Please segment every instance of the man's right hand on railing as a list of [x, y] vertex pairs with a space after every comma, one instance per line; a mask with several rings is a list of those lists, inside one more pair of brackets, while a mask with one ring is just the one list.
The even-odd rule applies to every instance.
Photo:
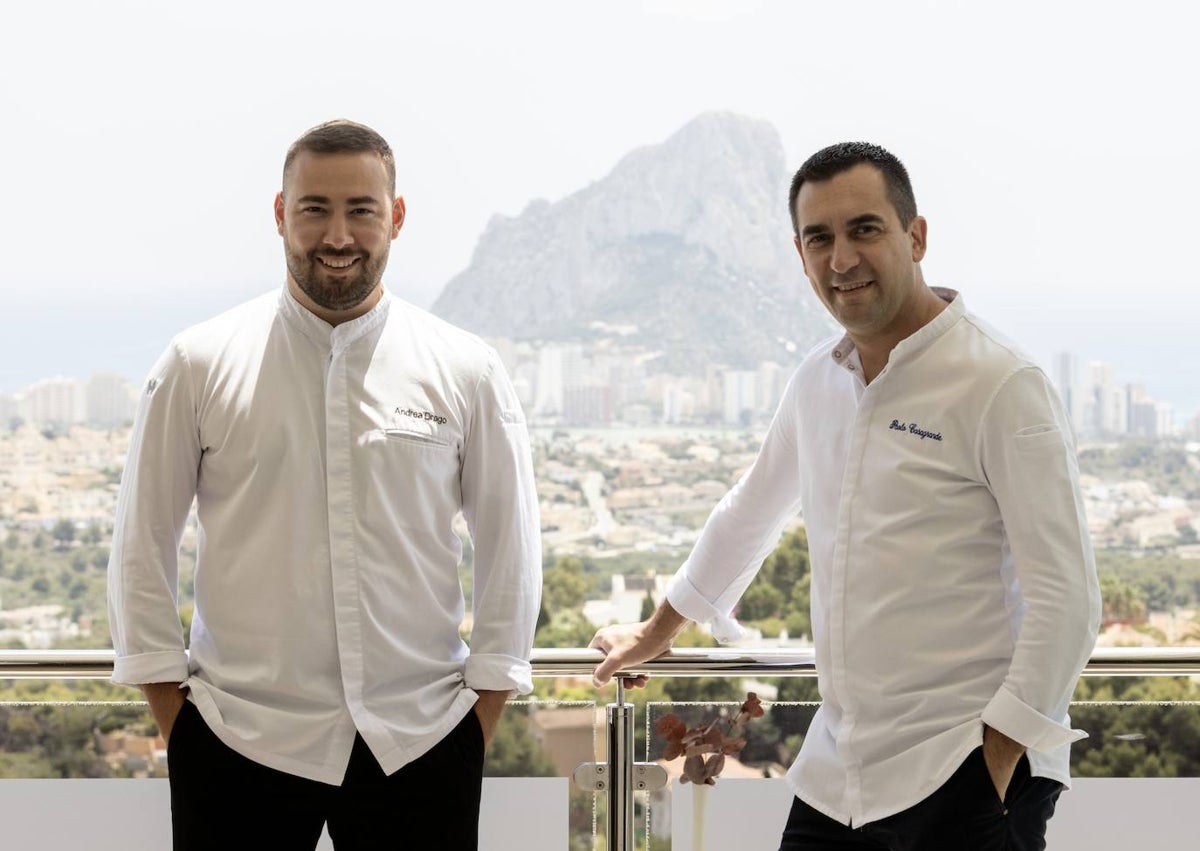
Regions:
[[[665, 599], [647, 621], [630, 624], [615, 624], [599, 629], [589, 644], [589, 648], [598, 649], [605, 654], [605, 659], [593, 670], [593, 681], [598, 688], [606, 685], [617, 671], [627, 671], [642, 663], [658, 657], [669, 651], [675, 638], [691, 622], [680, 614]], [[622, 677], [623, 684], [627, 687], [644, 687], [649, 677], [645, 673]]]

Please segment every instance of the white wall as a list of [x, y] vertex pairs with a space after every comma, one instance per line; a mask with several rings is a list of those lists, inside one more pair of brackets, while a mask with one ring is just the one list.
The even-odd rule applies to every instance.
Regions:
[[[0, 780], [0, 848], [13, 851], [163, 851], [170, 847], [169, 796], [166, 780], [21, 780]], [[1062, 796], [1048, 830], [1048, 851], [1120, 851], [1192, 847], [1200, 824], [1200, 778], [1169, 779], [1075, 779], [1073, 789]], [[791, 790], [784, 780], [748, 780], [725, 778], [708, 791], [703, 810], [703, 845], [693, 845], [693, 786], [672, 785], [670, 813], [674, 851], [717, 851], [732, 848], [754, 851], [776, 848], [790, 806]], [[562, 851], [568, 843], [568, 778], [485, 778], [481, 816], [480, 851]], [[323, 837], [318, 851], [332, 851], [332, 845]]]
[[[168, 781], [162, 780], [94, 779], [21, 779], [0, 781], [0, 849], [7, 851], [163, 851], [171, 846]], [[562, 851], [568, 844], [568, 778], [485, 778], [480, 819], [480, 851]], [[333, 851], [327, 835], [323, 835], [318, 851]]]
[[[1047, 830], [1047, 851], [1129, 851], [1133, 849], [1194, 848], [1200, 825], [1200, 778], [1147, 779], [1135, 778], [1075, 779], [1071, 789], [1061, 795]], [[670, 819], [673, 851], [718, 851], [722, 849], [776, 849], [791, 805], [792, 791], [784, 779], [752, 780], [726, 778], [707, 790], [702, 808], [702, 844], [694, 845], [694, 786], [672, 783]]]

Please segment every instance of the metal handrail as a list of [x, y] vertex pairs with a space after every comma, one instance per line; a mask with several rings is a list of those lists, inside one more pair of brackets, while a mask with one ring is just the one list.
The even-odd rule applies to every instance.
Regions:
[[[607, 795], [608, 851], [630, 851], [634, 848], [633, 829], [633, 706], [626, 702], [620, 675], [646, 674], [678, 677], [705, 676], [816, 677], [815, 654], [811, 648], [721, 648], [676, 648], [655, 659], [616, 673], [617, 699], [607, 707], [608, 755], [602, 769], [609, 782], [596, 784], [593, 790]], [[115, 655], [113, 650], [0, 650], [0, 681], [12, 679], [106, 679], [112, 676]], [[1096, 647], [1082, 673], [1086, 676], [1200, 676], [1200, 647]], [[580, 648], [537, 648], [531, 658], [534, 677], [588, 677], [604, 657], [600, 650]]]
[[[618, 673], [625, 675], [640, 673], [676, 677], [707, 676], [816, 677], [815, 658], [812, 648], [740, 647], [716, 648], [676, 648], [655, 659]], [[0, 651], [0, 679], [101, 679], [111, 677], [115, 656], [112, 649], [80, 650], [4, 650]], [[1083, 676], [1200, 676], [1200, 647], [1096, 647], [1083, 672]], [[534, 677], [590, 677], [593, 669], [603, 658], [601, 651], [583, 648], [535, 648], [531, 656]]]

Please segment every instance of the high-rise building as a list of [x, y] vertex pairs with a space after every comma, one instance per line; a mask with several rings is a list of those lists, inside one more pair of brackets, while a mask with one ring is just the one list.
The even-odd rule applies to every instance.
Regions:
[[695, 415], [696, 402], [695, 394], [688, 390], [682, 381], [676, 380], [665, 384], [662, 395], [663, 400], [662, 407], [663, 414], [662, 421], [667, 424], [680, 424], [690, 421]]
[[1183, 429], [1183, 436], [1187, 439], [1200, 441], [1200, 413], [1197, 413], [1188, 419]]
[[565, 423], [571, 425], [608, 425], [613, 419], [612, 395], [610, 386], [597, 384], [577, 384], [566, 387], [563, 393], [563, 403], [562, 418]]
[[1133, 437], [1152, 439], [1160, 436], [1157, 404], [1151, 400], [1140, 400], [1132, 403], [1128, 410], [1129, 421], [1128, 434]]
[[705, 413], [714, 417], [723, 417], [724, 411], [724, 376], [729, 367], [723, 364], [710, 363], [705, 366], [705, 377], [700, 399], [700, 407]]
[[1169, 437], [1174, 433], [1173, 409], [1170, 404], [1152, 399], [1147, 393], [1144, 385], [1131, 383], [1126, 385], [1125, 394], [1127, 422], [1125, 433], [1135, 437], [1154, 439]]
[[1174, 423], [1174, 409], [1172, 404], [1168, 402], [1156, 402], [1157, 428], [1155, 436], [1160, 438], [1173, 436], [1176, 433]]
[[561, 347], [551, 344], [543, 347], [539, 355], [539, 363], [536, 382], [536, 394], [533, 409], [534, 416], [538, 418], [556, 418], [561, 415], [563, 408], [563, 353]]
[[12, 394], [0, 393], [0, 429], [6, 429], [13, 420], [19, 418], [19, 412], [20, 408], [18, 396]]
[[110, 373], [95, 373], [89, 381], [86, 388], [86, 421], [95, 426], [109, 428], [123, 425], [132, 420], [136, 405], [135, 392], [130, 382], [124, 376]]
[[783, 366], [773, 361], [765, 361], [760, 364], [758, 371], [758, 399], [757, 412], [763, 414], [769, 414], [773, 413], [781, 397], [787, 378], [787, 374]]
[[1082, 396], [1080, 434], [1087, 436], [1112, 436], [1124, 434], [1128, 427], [1128, 418], [1126, 393], [1116, 385], [1114, 365], [1103, 361], [1091, 361], [1088, 365]]
[[629, 404], [656, 399], [657, 394], [647, 395], [649, 377], [644, 360], [607, 354], [596, 359], [597, 380], [608, 385], [611, 389], [611, 397], [614, 410], [619, 410]]
[[21, 398], [20, 415], [27, 421], [36, 425], [54, 424], [59, 425], [70, 425], [84, 422], [86, 418], [86, 393], [84, 383], [76, 379], [60, 377], [41, 380], [25, 390]]
[[1078, 378], [1078, 362], [1074, 353], [1063, 351], [1055, 354], [1053, 361], [1053, 374], [1052, 379], [1075, 430], [1080, 430], [1082, 423], [1082, 402]]
[[758, 410], [758, 373], [753, 371], [731, 370], [724, 374], [723, 411], [723, 421], [727, 424], [747, 426]]
[[577, 343], [552, 343], [544, 346], [540, 352], [534, 409], [534, 417], [553, 419], [560, 417], [564, 414], [564, 391], [569, 387], [576, 387], [591, 384], [582, 345]]

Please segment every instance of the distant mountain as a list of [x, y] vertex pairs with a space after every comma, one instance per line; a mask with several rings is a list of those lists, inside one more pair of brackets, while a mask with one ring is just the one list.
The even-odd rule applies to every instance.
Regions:
[[793, 363], [810, 344], [834, 330], [831, 319], [805, 291], [809, 287], [792, 244], [786, 197], [789, 179], [779, 134], [769, 123], [727, 113], [708, 113], [695, 118], [663, 143], [632, 151], [604, 178], [558, 202], [534, 201], [517, 217], [494, 216], [481, 236], [468, 268], [450, 280], [432, 306], [433, 313], [477, 333], [518, 339], [575, 340], [597, 337], [600, 326], [636, 326], [625, 338], [664, 351], [663, 366], [691, 372], [713, 362], [748, 368], [766, 359]]

